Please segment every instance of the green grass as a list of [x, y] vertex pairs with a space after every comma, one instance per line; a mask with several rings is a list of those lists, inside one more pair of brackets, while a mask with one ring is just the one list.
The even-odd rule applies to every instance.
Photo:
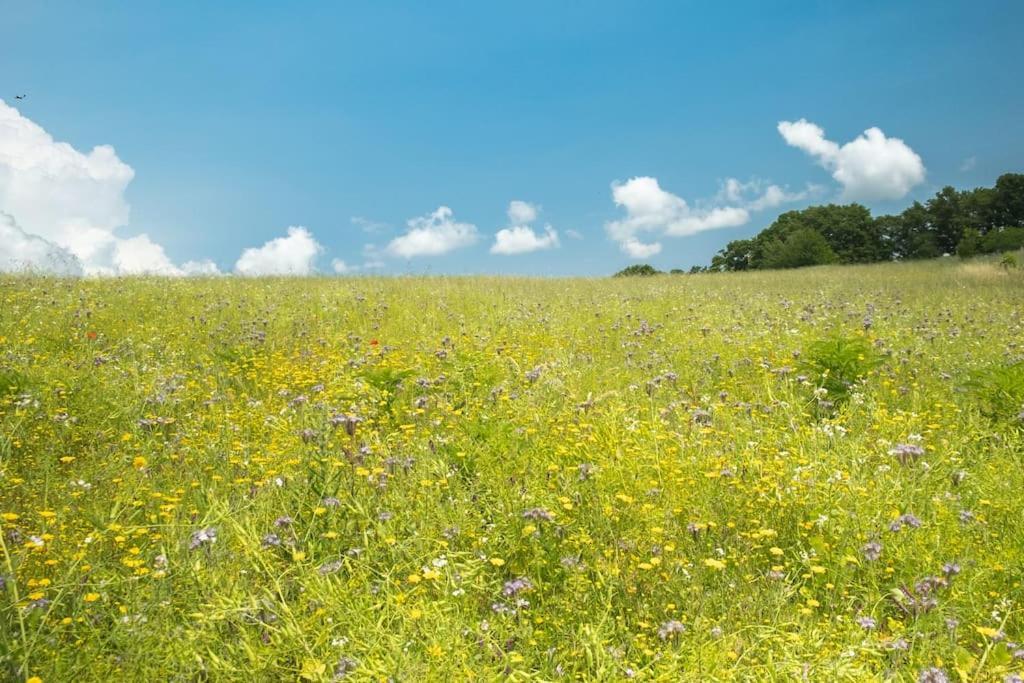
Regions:
[[1024, 425], [1013, 410], [1015, 366], [1024, 356], [1024, 276], [993, 264], [949, 260], [924, 264], [818, 268], [789, 272], [588, 280], [482, 278], [81, 280], [0, 278], [0, 577], [0, 678], [16, 680], [329, 680], [341, 672], [350, 680], [794, 680], [913, 680], [929, 666], [967, 680], [997, 680], [1024, 667], [1014, 654], [1024, 633], [1021, 584], [1024, 567]]

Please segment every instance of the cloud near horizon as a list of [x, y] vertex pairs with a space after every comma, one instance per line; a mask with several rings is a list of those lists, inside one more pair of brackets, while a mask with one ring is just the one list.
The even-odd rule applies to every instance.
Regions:
[[285, 237], [273, 238], [260, 247], [248, 248], [244, 250], [235, 265], [235, 273], [247, 276], [282, 275], [300, 276], [312, 274], [315, 270], [315, 258], [323, 251], [323, 247], [318, 243], [307, 228], [300, 226], [290, 226]]
[[134, 170], [120, 159], [112, 145], [99, 145], [84, 154], [67, 143], [57, 141], [40, 126], [0, 99], [0, 210], [12, 218], [4, 226], [5, 234], [23, 233], [24, 238], [0, 242], [0, 270], [30, 259], [35, 268], [63, 274], [132, 274], [147, 273], [177, 275], [182, 273], [167, 257], [162, 247], [143, 233], [127, 238], [119, 237], [115, 232], [128, 224], [131, 210], [123, 194], [134, 176]]
[[490, 253], [501, 255], [515, 255], [556, 248], [560, 246], [557, 232], [549, 225], [545, 224], [543, 234], [538, 234], [530, 224], [536, 220], [540, 211], [540, 207], [521, 200], [512, 200], [509, 205], [507, 213], [511, 225], [498, 231], [495, 235], [495, 241], [490, 249]]
[[825, 138], [825, 131], [819, 126], [802, 118], [796, 122], [780, 121], [777, 128], [787, 144], [802, 150], [817, 160], [842, 187], [842, 199], [849, 201], [893, 200], [905, 197], [910, 190], [924, 181], [926, 171], [921, 157], [901, 139], [887, 136], [877, 127], [869, 128], [856, 138], [842, 146]]
[[442, 205], [432, 213], [407, 220], [408, 232], [393, 239], [387, 246], [386, 251], [393, 256], [405, 258], [440, 255], [474, 244], [479, 236], [476, 226], [470, 223], [462, 223], [455, 221], [452, 209]]

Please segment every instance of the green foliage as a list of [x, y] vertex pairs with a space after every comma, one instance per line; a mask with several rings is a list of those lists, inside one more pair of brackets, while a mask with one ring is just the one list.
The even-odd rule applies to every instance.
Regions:
[[653, 276], [661, 273], [659, 271], [649, 264], [635, 264], [627, 267], [616, 273], [613, 277]]
[[1024, 174], [1005, 174], [997, 180], [995, 187], [960, 191], [948, 185], [924, 203], [915, 202], [899, 215], [885, 215], [873, 218], [867, 208], [858, 204], [814, 206], [781, 214], [774, 222], [751, 239], [731, 241], [712, 258], [710, 269], [716, 271], [734, 271], [789, 267], [794, 263], [821, 262], [825, 254], [821, 249], [816, 259], [805, 254], [800, 256], [782, 247], [799, 231], [801, 240], [807, 241], [804, 231], [811, 231], [820, 235], [834, 255], [834, 262], [845, 264], [932, 258], [954, 252], [965, 258], [978, 254], [1011, 250], [1024, 246]]
[[1005, 270], [1011, 270], [1019, 268], [1019, 262], [1017, 254], [1011, 252], [1007, 252], [1001, 257], [1000, 264]]
[[801, 356], [801, 369], [809, 375], [813, 385], [827, 390], [826, 399], [835, 403], [847, 399], [855, 384], [883, 363], [884, 359], [865, 337], [855, 336], [853, 337], [834, 337], [813, 342]]
[[998, 364], [989, 366], [971, 373], [970, 377], [965, 386], [976, 401], [982, 413], [993, 420], [1009, 422], [1019, 427], [1024, 426], [1024, 360], [1011, 364]]
[[818, 265], [824, 265], [836, 262], [838, 258], [826, 240], [820, 233], [808, 228], [800, 228], [782, 237], [777, 238], [769, 242], [764, 246], [762, 264], [767, 268], [779, 269], [784, 268], [795, 268]]
[[963, 236], [957, 246], [956, 251], [957, 255], [963, 259], [969, 258], [975, 256], [981, 252], [982, 247], [981, 234], [976, 230], [971, 228], [964, 231]]
[[1007, 227], [996, 230], [993, 230], [986, 234], [982, 240], [980, 252], [984, 253], [995, 253], [1012, 251], [1024, 248], [1024, 227]]

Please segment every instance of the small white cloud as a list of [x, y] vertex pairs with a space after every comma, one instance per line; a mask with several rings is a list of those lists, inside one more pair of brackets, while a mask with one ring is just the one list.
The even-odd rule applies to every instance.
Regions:
[[162, 246], [153, 242], [145, 233], [134, 237], [122, 240], [118, 240], [114, 248], [113, 261], [115, 272], [119, 274], [136, 275], [146, 274], [151, 275], [178, 276], [183, 275], [183, 271], [175, 266], [166, 255]]
[[26, 271], [67, 276], [80, 276], [84, 272], [80, 261], [68, 250], [40, 237], [27, 234], [17, 225], [12, 217], [4, 213], [0, 213], [0, 272], [19, 272]]
[[495, 237], [495, 242], [489, 251], [494, 254], [511, 255], [520, 254], [549, 249], [559, 246], [558, 234], [549, 226], [545, 226], [545, 231], [543, 235], [539, 235], [529, 226], [521, 225], [499, 230]]
[[314, 270], [314, 261], [323, 248], [305, 227], [293, 226], [288, 228], [286, 236], [272, 239], [259, 248], [248, 248], [243, 251], [235, 266], [235, 271], [242, 275], [256, 276], [267, 275], [310, 275]]
[[406, 233], [392, 240], [387, 246], [387, 250], [391, 255], [406, 258], [421, 256], [441, 255], [457, 249], [469, 246], [477, 241], [478, 233], [475, 225], [468, 223], [462, 223], [454, 221], [452, 210], [446, 206], [441, 206], [431, 214], [410, 219], [407, 223], [409, 229]]
[[914, 187], [924, 181], [925, 169], [922, 158], [901, 139], [888, 137], [877, 127], [870, 128], [853, 140], [841, 146], [827, 139], [822, 128], [804, 119], [795, 122], [781, 121], [777, 129], [788, 145], [801, 149], [817, 159], [818, 163], [831, 172], [833, 177], [843, 188], [842, 197], [847, 200], [882, 200], [903, 198]]
[[331, 260], [331, 266], [333, 271], [338, 274], [348, 274], [353, 272], [358, 269], [357, 267], [348, 265], [344, 260], [336, 258]]
[[976, 167], [977, 160], [976, 156], [971, 156], [963, 160], [960, 166], [960, 172], [968, 172], [972, 170]]
[[350, 220], [352, 224], [357, 226], [364, 232], [368, 234], [376, 234], [384, 231], [389, 228], [388, 224], [371, 220], [360, 216], [353, 216]]
[[[607, 223], [605, 227], [610, 237], [619, 242], [622, 250], [638, 259], [660, 252], [660, 243], [646, 244], [635, 238], [639, 233], [650, 232], [673, 236], [685, 236], [708, 230], [741, 225], [749, 221], [749, 212], [742, 207], [730, 206], [696, 209], [691, 208], [684, 199], [661, 188], [656, 177], [635, 177], [624, 183], [612, 183], [612, 195], [615, 203], [626, 210], [626, 218]], [[727, 185], [725, 192], [735, 194], [738, 190]]]
[[543, 234], [538, 234], [529, 224], [536, 220], [540, 210], [538, 206], [519, 200], [512, 200], [509, 205], [507, 212], [511, 225], [498, 231], [495, 235], [495, 241], [490, 249], [490, 253], [504, 255], [515, 255], [559, 247], [558, 233], [549, 225], [545, 225]]
[[645, 243], [641, 242], [635, 238], [631, 237], [620, 242], [620, 249], [626, 254], [632, 258], [637, 259], [644, 259], [655, 255], [661, 252], [662, 246], [659, 242], [651, 243]]
[[572, 239], [577, 240], [583, 240], [584, 238], [583, 234], [576, 230], [572, 229], [565, 230], [566, 235]]
[[530, 203], [519, 200], [514, 200], [510, 202], [507, 212], [511, 225], [522, 225], [532, 223], [537, 217], [539, 213], [539, 207]]
[[184, 274], [188, 276], [214, 276], [222, 274], [217, 265], [211, 260], [207, 259], [198, 261], [188, 261], [181, 265], [181, 269]]
[[809, 183], [803, 191], [791, 192], [784, 188], [760, 179], [754, 179], [744, 182], [734, 178], [727, 178], [722, 184], [720, 191], [716, 196], [716, 200], [736, 204], [751, 211], [757, 211], [776, 207], [782, 204], [800, 201], [820, 192], [820, 187]]

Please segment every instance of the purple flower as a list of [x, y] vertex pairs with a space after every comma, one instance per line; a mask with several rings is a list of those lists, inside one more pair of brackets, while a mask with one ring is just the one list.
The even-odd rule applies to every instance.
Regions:
[[542, 508], [537, 507], [525, 510], [522, 514], [522, 518], [536, 521], [552, 521], [553, 517], [552, 513]]
[[898, 444], [889, 451], [890, 455], [895, 456], [900, 463], [906, 465], [914, 462], [925, 454], [925, 450], [921, 446], [914, 444]]
[[876, 628], [877, 624], [876, 620], [874, 618], [867, 616], [861, 616], [856, 619], [857, 624], [866, 630], [872, 630]]
[[197, 531], [192, 534], [189, 549], [194, 550], [205, 545], [211, 545], [217, 541], [217, 530], [213, 527], [208, 527]]
[[669, 620], [662, 624], [658, 630], [658, 635], [660, 639], [664, 641], [674, 637], [678, 634], [685, 632], [686, 626], [682, 623], [676, 620]]
[[918, 678], [918, 683], [949, 683], [949, 677], [943, 669], [931, 667], [920, 671]]
[[502, 595], [506, 597], [511, 597], [515, 596], [521, 592], [531, 590], [533, 587], [532, 583], [527, 577], [518, 577], [518, 578], [505, 582], [505, 583], [502, 589]]
[[883, 547], [878, 541], [872, 541], [862, 546], [862, 554], [867, 561], [875, 561], [880, 558]]

